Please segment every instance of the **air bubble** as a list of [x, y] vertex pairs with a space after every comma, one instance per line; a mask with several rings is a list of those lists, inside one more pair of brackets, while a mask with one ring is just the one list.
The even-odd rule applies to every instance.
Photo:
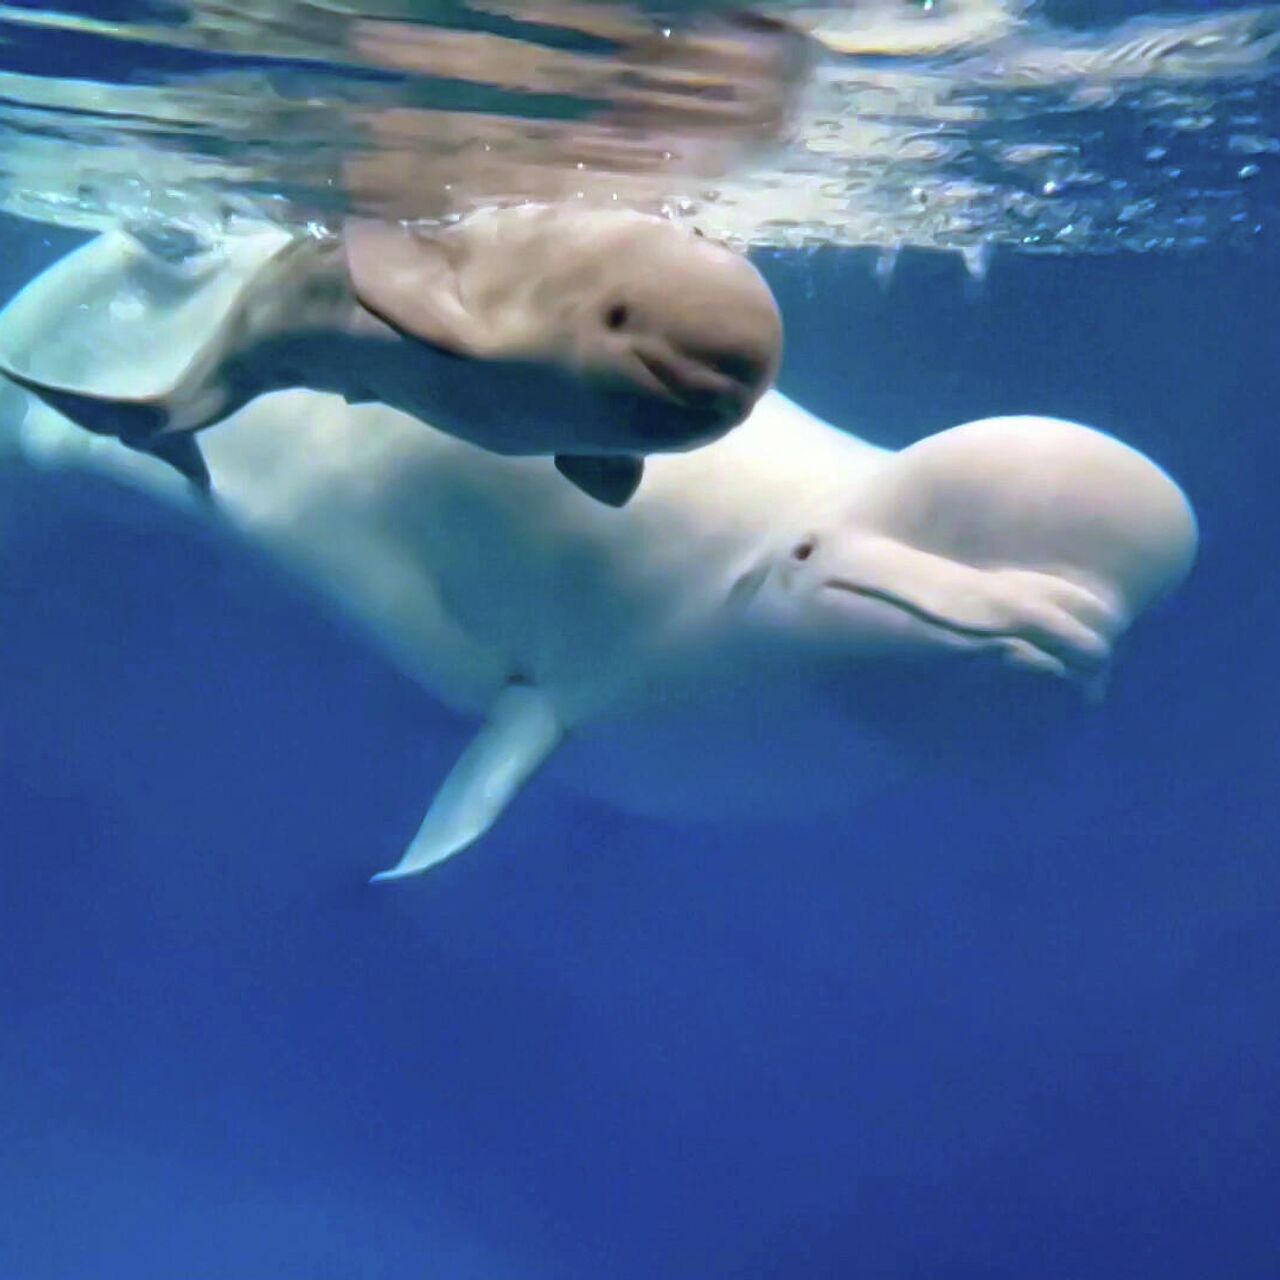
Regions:
[[894, 275], [901, 251], [899, 246], [883, 247], [879, 252], [874, 262], [873, 272], [875, 279], [882, 289], [887, 289], [891, 283]]
[[993, 253], [992, 245], [987, 240], [963, 247], [961, 253], [969, 281], [980, 286], [987, 278]]

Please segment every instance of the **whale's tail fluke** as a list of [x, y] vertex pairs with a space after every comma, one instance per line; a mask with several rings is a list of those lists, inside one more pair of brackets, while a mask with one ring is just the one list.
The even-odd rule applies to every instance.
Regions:
[[111, 436], [95, 435], [72, 422], [39, 397], [6, 378], [0, 377], [0, 463], [18, 462], [43, 470], [89, 470], [104, 474], [154, 496], [186, 505], [207, 487], [207, 471], [204, 484], [188, 469], [175, 469], [174, 462], [134, 450]]

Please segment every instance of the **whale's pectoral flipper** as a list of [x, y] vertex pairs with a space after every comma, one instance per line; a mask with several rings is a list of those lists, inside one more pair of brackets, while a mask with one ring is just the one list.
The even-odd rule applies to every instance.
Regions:
[[91, 434], [117, 438], [130, 447], [155, 456], [170, 465], [204, 494], [211, 491], [211, 477], [199, 445], [193, 435], [163, 434], [169, 419], [167, 410], [152, 402], [112, 399], [52, 388], [7, 369], [0, 368], [7, 379], [36, 397], [53, 410]]
[[600, 502], [613, 507], [623, 507], [636, 492], [643, 476], [644, 462], [641, 457], [629, 455], [576, 455], [556, 454], [555, 464], [559, 472], [585, 493]]
[[397, 866], [372, 877], [373, 882], [403, 878], [421, 872], [471, 845], [492, 826], [530, 777], [560, 743], [565, 732], [547, 696], [531, 685], [516, 682], [505, 687], [492, 707], [486, 724], [464, 751], [436, 795], [418, 833]]
[[196, 436], [183, 434], [160, 436], [139, 447], [166, 462], [186, 478], [202, 493], [210, 493], [212, 485], [210, 473]]
[[0, 362], [0, 370], [6, 378], [37, 397], [56, 412], [92, 434], [116, 437], [130, 443], [156, 436], [168, 423], [168, 414], [163, 406], [151, 400], [131, 400], [62, 389], [24, 375]]
[[54, 411], [94, 435], [109, 435], [141, 453], [151, 453], [187, 479], [202, 493], [209, 493], [211, 486], [209, 471], [194, 435], [163, 435], [170, 416], [159, 404], [133, 403], [49, 387], [9, 370], [3, 370], [5, 378], [42, 401]]

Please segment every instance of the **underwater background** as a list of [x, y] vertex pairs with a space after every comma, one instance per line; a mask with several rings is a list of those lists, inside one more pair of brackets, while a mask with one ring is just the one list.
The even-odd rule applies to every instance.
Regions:
[[[956, 256], [905, 253], [887, 289], [859, 251], [760, 255], [789, 323], [784, 391], [870, 439], [897, 445], [968, 418], [1009, 410], [1062, 414], [1115, 432], [1168, 467], [1196, 504], [1204, 545], [1193, 579], [1122, 644], [1109, 700], [1013, 784], [923, 780], [832, 822], [689, 825], [631, 820], [544, 785], [531, 787], [484, 845], [390, 892], [365, 883], [415, 828], [426, 794], [468, 732], [251, 550], [95, 476], [0, 469], [0, 1026], [0, 1278], [433, 1280], [982, 1278], [1274, 1277], [1280, 1273], [1280, 703], [1276, 404], [1280, 401], [1280, 252], [1263, 236], [1256, 251], [1061, 259], [998, 254], [979, 289]], [[4, 225], [6, 296], [76, 238], [12, 220]]]
[[[1201, 557], [1190, 581], [1124, 638], [1106, 706], [1066, 728], [1052, 749], [1005, 779], [923, 778], [830, 821], [698, 825], [640, 821], [538, 783], [481, 846], [402, 886], [367, 886], [417, 826], [425, 799], [471, 733], [282, 573], [239, 542], [102, 478], [0, 464], [0, 1280], [1132, 1280], [1276, 1280], [1280, 1261], [1280, 255], [1272, 225], [1246, 251], [1205, 243], [1190, 252], [1047, 257], [996, 250], [982, 281], [956, 255], [904, 250], [888, 280], [873, 250], [757, 251], [788, 323], [782, 390], [830, 420], [886, 446], [1001, 411], [1058, 414], [1111, 431], [1170, 470], [1201, 519]], [[80, 234], [0, 215], [0, 301], [79, 241]], [[73, 41], [41, 31], [6, 54], [71, 75], [84, 67]], [[1277, 203], [1274, 150], [1243, 153], [1256, 206]], [[1075, 2], [1076, 21], [1119, 20], [1142, 6]], [[1256, 94], [1274, 112], [1274, 79]]]

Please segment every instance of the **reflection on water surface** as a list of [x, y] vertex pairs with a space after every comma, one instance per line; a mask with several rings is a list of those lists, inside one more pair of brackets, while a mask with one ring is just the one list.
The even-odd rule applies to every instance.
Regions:
[[285, 221], [327, 220], [349, 211], [435, 220], [493, 200], [570, 197], [668, 209], [726, 237], [761, 244], [835, 243], [962, 248], [977, 271], [996, 242], [1057, 251], [1188, 247], [1255, 236], [1274, 208], [1280, 137], [1274, 74], [1280, 7], [1239, 8], [1198, 15], [1145, 15], [1111, 26], [1065, 25], [1013, 0], [870, 0], [838, 10], [775, 6], [763, 14], [710, 5], [666, 17], [623, 4], [506, 2], [485, 7], [258, 2], [85, 6], [77, 10], [0, 7], [0, 208], [68, 225], [157, 222], [203, 228], [246, 204]]

